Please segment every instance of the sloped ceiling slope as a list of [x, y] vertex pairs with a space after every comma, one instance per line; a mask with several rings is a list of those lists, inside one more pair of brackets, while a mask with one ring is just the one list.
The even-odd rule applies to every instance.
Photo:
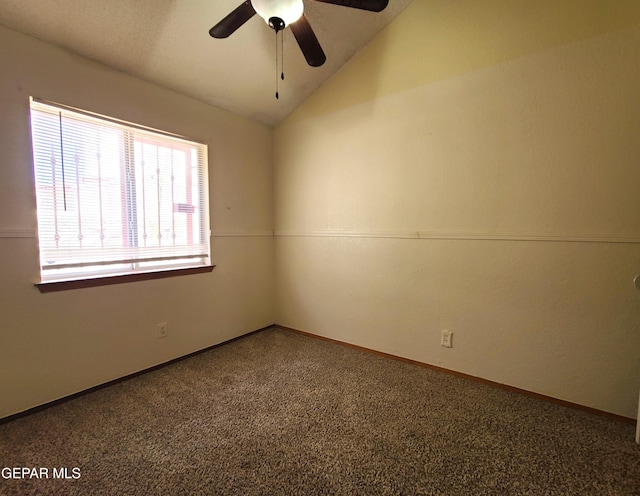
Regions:
[[209, 29], [240, 4], [243, 0], [82, 0], [3, 0], [0, 4], [0, 24], [207, 103], [270, 126], [282, 120], [399, 14], [413, 0], [390, 0], [388, 8], [379, 14], [308, 0], [304, 0], [305, 12], [327, 56], [327, 62], [319, 68], [308, 67], [289, 29], [284, 32], [284, 81], [279, 81], [280, 98], [275, 100], [276, 70], [275, 60], [276, 42], [274, 33], [257, 14], [226, 40], [209, 37]]

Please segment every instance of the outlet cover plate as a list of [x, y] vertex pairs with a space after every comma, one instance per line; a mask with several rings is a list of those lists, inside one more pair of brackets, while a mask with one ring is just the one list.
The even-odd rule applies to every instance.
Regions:
[[158, 331], [158, 338], [163, 338], [168, 336], [168, 325], [165, 321], [164, 323], [159, 323], [157, 327]]

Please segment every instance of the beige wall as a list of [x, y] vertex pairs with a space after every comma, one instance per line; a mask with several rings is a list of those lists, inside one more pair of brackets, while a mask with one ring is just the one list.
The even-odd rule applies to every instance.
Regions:
[[[240, 118], [115, 71], [36, 40], [0, 27], [0, 210], [0, 267], [0, 418], [175, 358], [273, 323], [274, 262], [272, 224], [271, 129]], [[213, 273], [40, 295], [33, 283], [39, 279], [35, 211], [29, 131], [29, 96], [36, 96], [191, 137], [209, 145], [210, 197], [214, 235], [212, 243], [214, 269]], [[156, 325], [168, 321], [169, 337], [157, 339]]]
[[[640, 3], [636, 1], [544, 2], [416, 0], [382, 33], [274, 131], [277, 322], [287, 326], [436, 365], [628, 417], [635, 417], [640, 375], [640, 293], [631, 282], [640, 269]], [[440, 347], [440, 329], [454, 330], [453, 349]]]

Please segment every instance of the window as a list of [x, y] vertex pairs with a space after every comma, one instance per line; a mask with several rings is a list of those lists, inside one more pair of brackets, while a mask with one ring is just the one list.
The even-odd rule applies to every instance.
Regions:
[[207, 182], [207, 146], [180, 137], [69, 108], [31, 99], [31, 118], [34, 168], [36, 190], [41, 274], [41, 282], [62, 281], [175, 269], [210, 266], [210, 257]]

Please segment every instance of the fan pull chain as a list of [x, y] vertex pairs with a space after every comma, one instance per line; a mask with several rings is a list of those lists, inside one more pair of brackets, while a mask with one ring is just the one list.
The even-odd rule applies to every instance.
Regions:
[[281, 40], [281, 79], [283, 80], [285, 79], [284, 72], [284, 30], [282, 31]]
[[280, 79], [283, 80], [285, 79], [284, 72], [284, 30], [275, 30], [276, 34], [275, 54], [276, 76], [276, 87], [275, 98], [279, 100], [279, 93], [278, 89], [279, 85], [278, 78], [279, 67], [278, 64], [278, 33], [282, 32], [280, 39]]
[[277, 99], [279, 99], [278, 85], [278, 31], [276, 28], [275, 33], [276, 37], [275, 50], [275, 57], [276, 75], [276, 79], [275, 84], [276, 88], [275, 97]]

